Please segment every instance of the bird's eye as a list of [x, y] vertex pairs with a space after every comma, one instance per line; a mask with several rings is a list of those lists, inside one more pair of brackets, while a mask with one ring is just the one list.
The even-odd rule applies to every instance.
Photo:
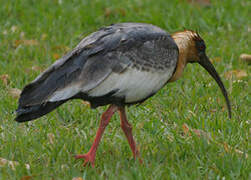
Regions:
[[197, 46], [200, 51], [205, 51], [205, 47], [206, 49], [204, 42], [202, 42], [198, 43], [198, 46]]

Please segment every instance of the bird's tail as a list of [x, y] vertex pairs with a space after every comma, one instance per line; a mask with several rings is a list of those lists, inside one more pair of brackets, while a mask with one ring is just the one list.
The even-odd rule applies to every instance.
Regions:
[[24, 107], [19, 107], [16, 111], [16, 116], [15, 120], [18, 122], [24, 122], [33, 120], [42, 116], [52, 111], [59, 106], [63, 104], [66, 100], [62, 101], [52, 102], [47, 102], [43, 104], [36, 105]]

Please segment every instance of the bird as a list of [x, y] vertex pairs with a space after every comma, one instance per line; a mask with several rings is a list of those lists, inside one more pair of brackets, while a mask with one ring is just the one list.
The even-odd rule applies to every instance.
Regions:
[[127, 22], [129, 23], [118, 23], [103, 27], [84, 38], [80, 42], [74, 49], [55, 62], [30, 83], [23, 88], [18, 103], [15, 120], [18, 122], [24, 122], [36, 119], [52, 111], [67, 101], [75, 99], [81, 99], [90, 103], [91, 108], [96, 108], [102, 106], [108, 105], [107, 109], [102, 115], [95, 139], [89, 151], [85, 154], [76, 155], [75, 158], [84, 160], [84, 167], [88, 164], [94, 167], [95, 165], [96, 152], [104, 132], [111, 119], [115, 112], [118, 112], [120, 116], [120, 125], [126, 137], [133, 155], [134, 159], [138, 158], [141, 162], [140, 154], [132, 134], [132, 126], [127, 119], [126, 112], [126, 107], [137, 104], [140, 104], [157, 93], [164, 86], [179, 79], [188, 63], [198, 63], [211, 75], [219, 86], [227, 103], [229, 118], [231, 118], [231, 107], [227, 92], [221, 79], [206, 54], [206, 45], [199, 33], [191, 30], [183, 30], [170, 34], [161, 28], [151, 24]]

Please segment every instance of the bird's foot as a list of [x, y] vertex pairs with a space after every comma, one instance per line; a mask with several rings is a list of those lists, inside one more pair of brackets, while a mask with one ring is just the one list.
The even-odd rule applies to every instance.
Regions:
[[94, 163], [95, 159], [95, 155], [97, 154], [93, 153], [87, 152], [89, 153], [84, 154], [80, 154], [75, 156], [76, 159], [85, 159], [84, 164], [83, 162], [83, 166], [87, 166], [85, 165], [90, 164], [93, 168], [95, 164]]
[[138, 160], [140, 164], [143, 164], [143, 159], [142, 161], [141, 157], [137, 157]]
[[[134, 153], [134, 159], [135, 161], [138, 160], [140, 164], [143, 164], [143, 161], [140, 155], [138, 150], [136, 150], [136, 153]], [[133, 152], [135, 152], [133, 151]]]

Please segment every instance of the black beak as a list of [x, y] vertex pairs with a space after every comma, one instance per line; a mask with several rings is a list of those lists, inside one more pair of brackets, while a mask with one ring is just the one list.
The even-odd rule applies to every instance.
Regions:
[[231, 107], [227, 92], [219, 76], [214, 67], [207, 56], [206, 55], [205, 53], [201, 54], [200, 57], [199, 64], [206, 69], [209, 73], [215, 80], [219, 86], [224, 96], [226, 101], [229, 114], [229, 118], [231, 118]]

